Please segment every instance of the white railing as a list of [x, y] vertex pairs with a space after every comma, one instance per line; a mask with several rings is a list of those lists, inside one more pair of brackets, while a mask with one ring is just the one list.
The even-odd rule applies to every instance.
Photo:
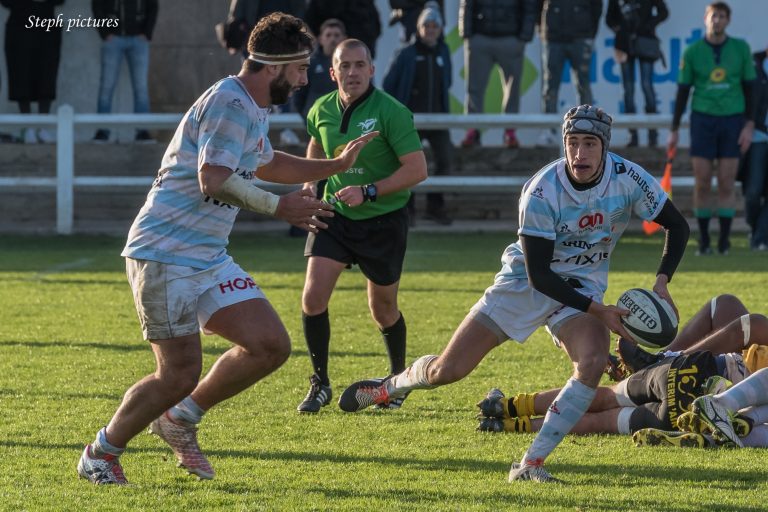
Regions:
[[[74, 187], [149, 187], [155, 177], [147, 176], [76, 176], [74, 166], [74, 139], [75, 127], [99, 128], [134, 127], [165, 129], [174, 129], [182, 118], [182, 114], [76, 114], [70, 105], [61, 105], [55, 114], [0, 114], [0, 128], [56, 127], [56, 177], [0, 177], [0, 191], [4, 188], [56, 188], [56, 230], [60, 235], [73, 233], [74, 208]], [[420, 129], [464, 129], [469, 126], [479, 129], [505, 128], [511, 126], [518, 128], [560, 128], [562, 115], [553, 114], [414, 114], [415, 124]], [[423, 192], [473, 192], [478, 193], [518, 191], [528, 178], [523, 176], [431, 176], [414, 188]], [[616, 128], [667, 128], [671, 122], [671, 115], [646, 115], [638, 114], [617, 116], [612, 124]], [[270, 128], [304, 129], [304, 122], [298, 114], [276, 114], [270, 117]], [[295, 187], [264, 182], [257, 182], [259, 186], [279, 193], [291, 190]], [[689, 177], [675, 177], [672, 186], [693, 187], [693, 179]]]

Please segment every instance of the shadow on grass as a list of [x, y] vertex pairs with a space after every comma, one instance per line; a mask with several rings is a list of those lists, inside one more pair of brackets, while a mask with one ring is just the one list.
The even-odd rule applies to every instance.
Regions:
[[[8, 340], [4, 341], [0, 341], [0, 347], [22, 347], [43, 349], [48, 348], [84, 348], [123, 352], [136, 352], [149, 351], [150, 349], [148, 342], [139, 341], [129, 344], [121, 344], [98, 342], [47, 341], [25, 341]], [[336, 357], [345, 357], [349, 356], [366, 358], [383, 357], [384, 351], [375, 352], [331, 351], [328, 355]], [[203, 341], [203, 353], [206, 355], [216, 356], [222, 354], [228, 350], [231, 346], [217, 347], [206, 347]], [[308, 357], [307, 352], [303, 349], [297, 349], [291, 352], [291, 357]]]

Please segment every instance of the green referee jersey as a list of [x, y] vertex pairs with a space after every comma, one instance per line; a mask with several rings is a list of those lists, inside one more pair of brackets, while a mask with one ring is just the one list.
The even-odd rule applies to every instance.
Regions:
[[693, 85], [692, 111], [717, 116], [724, 116], [745, 113], [745, 100], [741, 82], [757, 79], [749, 46], [745, 40], [728, 37], [721, 47], [718, 59], [714, 47], [702, 39], [688, 46], [684, 52], [678, 77], [678, 84]]
[[[362, 96], [344, 110], [335, 91], [319, 98], [307, 114], [307, 131], [322, 146], [327, 157], [332, 158], [339, 155], [349, 141], [372, 131], [379, 131], [380, 135], [369, 142], [361, 151], [353, 167], [328, 178], [324, 193], [324, 199], [328, 200], [337, 192], [347, 186], [369, 184], [388, 177], [401, 167], [399, 157], [422, 149], [420, 139], [413, 123], [413, 115], [405, 106], [383, 91], [372, 87]], [[359, 206], [351, 207], [340, 202], [334, 204], [336, 211], [348, 218], [356, 220], [367, 219], [394, 211], [405, 206], [410, 196], [410, 190], [402, 190], [397, 192], [379, 196], [375, 202], [365, 202]]]

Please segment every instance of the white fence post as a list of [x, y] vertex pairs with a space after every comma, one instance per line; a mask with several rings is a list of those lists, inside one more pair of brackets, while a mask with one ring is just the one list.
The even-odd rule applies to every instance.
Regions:
[[69, 105], [61, 105], [57, 111], [57, 134], [56, 155], [57, 191], [57, 215], [56, 222], [58, 234], [71, 234], [73, 230], [74, 206], [74, 108]]

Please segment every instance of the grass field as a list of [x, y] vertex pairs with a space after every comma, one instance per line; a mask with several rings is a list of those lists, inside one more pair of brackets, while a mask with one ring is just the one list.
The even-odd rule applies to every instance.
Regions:
[[[122, 461], [131, 486], [98, 488], [76, 478], [75, 467], [82, 448], [110, 418], [126, 388], [154, 368], [150, 349], [143, 343], [119, 253], [123, 239], [104, 237], [0, 237], [0, 510], [517, 510], [766, 510], [768, 451], [637, 449], [626, 436], [568, 437], [549, 459], [547, 468], [568, 484], [551, 486], [505, 481], [510, 463], [522, 455], [533, 436], [477, 434], [474, 404], [494, 385], [512, 393], [560, 386], [570, 374], [570, 364], [541, 329], [525, 344], [508, 343], [496, 350], [464, 381], [429, 392], [414, 393], [400, 411], [369, 411], [345, 415], [333, 404], [315, 416], [299, 416], [294, 409], [306, 392], [310, 368], [300, 324], [300, 300], [304, 268], [302, 241], [279, 236], [250, 235], [232, 237], [231, 252], [237, 261], [254, 275], [285, 322], [294, 343], [294, 354], [278, 372], [207, 414], [200, 431], [200, 442], [217, 471], [216, 480], [200, 482], [175, 468], [168, 448], [152, 435], [137, 436]], [[418, 235], [412, 235], [401, 290], [401, 307], [409, 326], [408, 359], [439, 351], [498, 270], [500, 254], [512, 235]], [[696, 258], [691, 247], [670, 288], [685, 319], [716, 293], [735, 293], [754, 311], [768, 313], [768, 257], [749, 252], [741, 236], [729, 257]], [[337, 396], [352, 380], [387, 373], [384, 346], [368, 314], [363, 277], [355, 270], [344, 274], [331, 302], [332, 332], [331, 375]], [[652, 286], [662, 238], [626, 237], [614, 255], [607, 301], [614, 301], [626, 288]], [[206, 368], [229, 346], [222, 338], [210, 337], [203, 340]]]

